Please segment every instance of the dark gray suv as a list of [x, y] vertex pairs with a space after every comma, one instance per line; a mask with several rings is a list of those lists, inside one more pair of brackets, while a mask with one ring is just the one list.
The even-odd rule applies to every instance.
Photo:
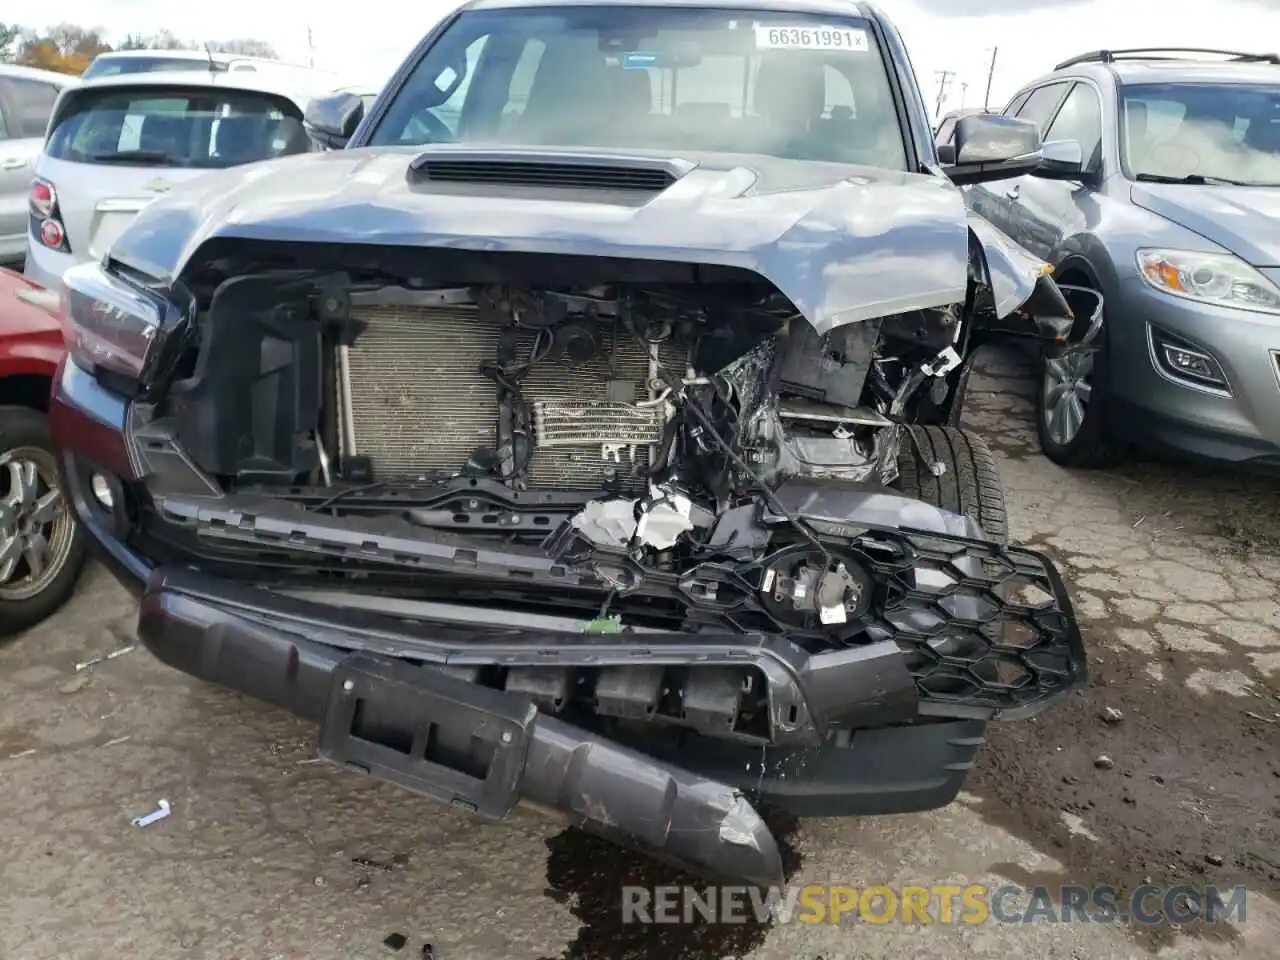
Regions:
[[968, 187], [967, 204], [1030, 251], [1055, 266], [1058, 283], [1090, 286], [1105, 297], [1106, 321], [1095, 343], [1045, 364], [1037, 404], [1039, 434], [1046, 455], [1065, 466], [1102, 466], [1116, 461], [1130, 443], [1152, 444], [1221, 460], [1279, 465], [1280, 450], [1280, 58], [1264, 55], [1198, 50], [1097, 51], [1069, 60], [1016, 94], [1004, 113], [1037, 121], [1046, 141], [1042, 166], [1032, 175]]

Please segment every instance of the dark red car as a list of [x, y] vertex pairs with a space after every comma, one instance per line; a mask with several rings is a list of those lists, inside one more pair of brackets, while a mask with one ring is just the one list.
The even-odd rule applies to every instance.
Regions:
[[0, 269], [0, 637], [15, 635], [51, 615], [71, 596], [86, 558], [85, 541], [72, 512], [64, 507], [57, 480], [55, 455], [48, 433], [45, 417], [52, 380], [63, 351], [58, 296], [13, 271]]

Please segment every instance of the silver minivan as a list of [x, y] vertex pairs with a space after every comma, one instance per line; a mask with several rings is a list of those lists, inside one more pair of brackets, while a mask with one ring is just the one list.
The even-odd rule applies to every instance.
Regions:
[[77, 84], [79, 79], [69, 75], [10, 64], [0, 64], [0, 265], [20, 265], [26, 253], [29, 215], [29, 190], [37, 158], [41, 150], [48, 121], [58, 96], [64, 88]]
[[60, 289], [62, 273], [74, 264], [101, 258], [119, 233], [143, 207], [173, 187], [213, 170], [314, 150], [301, 121], [310, 98], [332, 86], [332, 76], [291, 71], [180, 71], [115, 75], [84, 81], [60, 97], [53, 111], [44, 148], [29, 182], [26, 275], [49, 288]]

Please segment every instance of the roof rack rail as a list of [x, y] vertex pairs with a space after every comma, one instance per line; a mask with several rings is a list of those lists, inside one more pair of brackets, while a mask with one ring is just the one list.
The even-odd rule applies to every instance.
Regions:
[[1262, 62], [1280, 65], [1280, 55], [1273, 53], [1253, 53], [1205, 48], [1136, 48], [1092, 51], [1069, 59], [1056, 65], [1053, 70], [1060, 70], [1083, 63], [1112, 63], [1122, 60], [1140, 59], [1153, 60], [1168, 60], [1193, 59], [1181, 55], [1188, 54], [1200, 54], [1218, 56], [1234, 62]]

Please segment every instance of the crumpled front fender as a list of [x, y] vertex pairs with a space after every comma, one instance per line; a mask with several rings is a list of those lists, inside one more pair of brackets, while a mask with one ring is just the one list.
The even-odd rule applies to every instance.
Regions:
[[1081, 287], [1058, 284], [1052, 277], [1053, 266], [1033, 255], [979, 215], [969, 211], [968, 221], [978, 279], [990, 289], [995, 324], [989, 324], [986, 332], [1038, 338], [1049, 342], [1051, 350], [1061, 350], [1087, 343], [1097, 335], [1102, 319], [1102, 297], [1097, 292]]
[[1031, 298], [1039, 281], [1051, 272], [1051, 266], [1029, 253], [996, 227], [975, 213], [968, 212], [969, 228], [980, 249], [986, 273], [985, 280], [990, 287], [997, 317], [1004, 318], [1013, 313]]

